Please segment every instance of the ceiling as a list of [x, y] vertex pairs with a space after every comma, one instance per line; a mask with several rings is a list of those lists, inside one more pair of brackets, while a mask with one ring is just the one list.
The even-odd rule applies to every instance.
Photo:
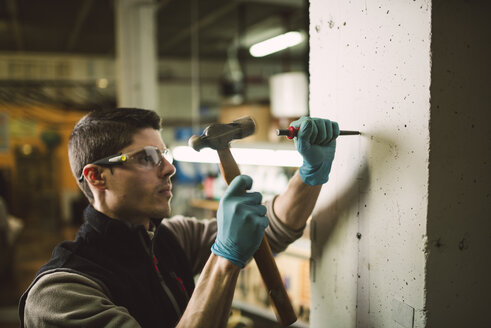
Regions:
[[[245, 63], [252, 60], [259, 65], [267, 65], [273, 61], [280, 61], [285, 70], [291, 63], [307, 67], [308, 57], [308, 42], [275, 54], [260, 58], [252, 58], [248, 52], [248, 48], [254, 41], [258, 42], [281, 33], [293, 30], [307, 32], [308, 0], [147, 0], [155, 3], [157, 10], [157, 50], [160, 58], [175, 58], [186, 59], [195, 58], [224, 61]], [[115, 56], [115, 12], [116, 0], [2, 0], [0, 4], [0, 52], [19, 54], [32, 53]], [[0, 80], [0, 103], [35, 104], [52, 104], [65, 109], [83, 109], [101, 104], [116, 105], [115, 88], [101, 89], [91, 82], [64, 80], [60, 81], [42, 80]], [[231, 49], [235, 51], [228, 54]]]
[[[209, 59], [226, 58], [228, 49], [238, 41], [243, 45], [255, 34], [273, 29], [294, 30], [306, 31], [307, 0], [159, 0], [157, 4], [157, 24], [158, 52], [160, 57], [187, 57], [191, 56], [192, 42], [199, 45], [199, 57]], [[115, 0], [0, 0], [0, 51], [107, 55], [114, 56], [115, 52]], [[304, 59], [306, 46], [288, 51], [291, 58]], [[238, 50], [241, 57], [249, 56], [244, 46]], [[269, 58], [274, 58], [281, 55], [270, 55]]]

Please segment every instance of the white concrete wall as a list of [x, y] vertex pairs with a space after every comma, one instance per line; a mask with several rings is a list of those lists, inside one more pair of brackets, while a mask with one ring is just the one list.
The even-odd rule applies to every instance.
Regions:
[[312, 268], [311, 327], [425, 327], [425, 269], [426, 223], [428, 200], [428, 179], [431, 54], [431, 1], [374, 1], [310, 0], [311, 91], [310, 96], [311, 115], [332, 119], [339, 122], [341, 129], [359, 129], [364, 134], [360, 137], [347, 136], [338, 139], [338, 148], [330, 180], [324, 187], [314, 213], [312, 225]]

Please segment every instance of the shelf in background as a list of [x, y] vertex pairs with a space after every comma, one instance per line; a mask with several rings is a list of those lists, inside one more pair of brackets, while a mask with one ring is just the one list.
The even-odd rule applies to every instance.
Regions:
[[212, 200], [201, 199], [193, 198], [195, 199], [190, 199], [189, 204], [189, 205], [194, 207], [209, 210], [216, 211], [218, 210], [219, 202], [220, 201]]

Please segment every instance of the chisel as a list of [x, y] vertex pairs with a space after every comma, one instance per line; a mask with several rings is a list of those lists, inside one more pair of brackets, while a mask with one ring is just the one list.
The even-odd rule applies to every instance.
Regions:
[[[279, 136], [283, 136], [283, 135], [288, 137], [288, 139], [292, 139], [297, 135], [299, 128], [296, 128], [292, 126], [291, 126], [287, 129], [277, 129], [276, 131], [276, 135]], [[340, 130], [339, 136], [346, 135], [360, 135], [360, 131]]]

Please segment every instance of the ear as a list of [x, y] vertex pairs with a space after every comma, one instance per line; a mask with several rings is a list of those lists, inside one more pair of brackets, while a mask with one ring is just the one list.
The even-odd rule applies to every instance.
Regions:
[[106, 182], [102, 171], [102, 167], [95, 165], [90, 164], [86, 166], [85, 166], [83, 170], [83, 174], [87, 182], [94, 187], [98, 189], [105, 189], [106, 187]]

